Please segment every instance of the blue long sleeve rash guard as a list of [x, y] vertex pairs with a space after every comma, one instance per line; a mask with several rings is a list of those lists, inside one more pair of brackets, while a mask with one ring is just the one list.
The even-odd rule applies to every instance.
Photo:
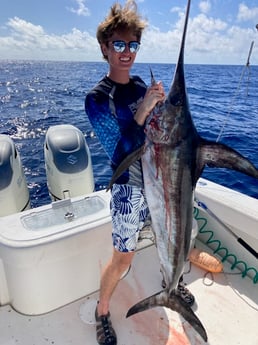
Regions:
[[[134, 116], [140, 103], [141, 103], [146, 92], [147, 87], [140, 77], [135, 76], [131, 77], [129, 83], [125, 84], [116, 83], [106, 76], [86, 95], [85, 104], [85, 110], [92, 126], [102, 145], [109, 157], [111, 162], [111, 166], [114, 171], [125, 158], [144, 144], [145, 137], [144, 126], [140, 126], [134, 119]], [[141, 164], [137, 160], [115, 183], [129, 183], [138, 185], [142, 185], [142, 179]]]

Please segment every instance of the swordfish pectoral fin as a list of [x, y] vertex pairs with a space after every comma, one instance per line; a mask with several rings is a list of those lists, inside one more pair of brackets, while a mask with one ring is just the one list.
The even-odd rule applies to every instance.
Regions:
[[188, 304], [178, 295], [173, 291], [172, 293], [168, 294], [166, 290], [157, 293], [139, 302], [129, 309], [126, 316], [127, 317], [131, 316], [135, 314], [149, 309], [158, 306], [170, 308], [170, 309], [179, 313], [199, 334], [203, 338], [206, 343], [207, 341], [207, 335], [206, 331], [201, 322]]
[[135, 162], [140, 159], [145, 149], [145, 144], [138, 149], [130, 154], [123, 160], [114, 173], [111, 179], [107, 188], [107, 191], [110, 190], [110, 189], [115, 182], [122, 174], [127, 169]]
[[198, 156], [200, 157], [204, 167], [205, 163], [210, 167], [218, 167], [232, 169], [258, 179], [258, 170], [249, 160], [233, 149], [226, 145], [221, 143], [217, 143], [204, 141], [199, 147], [200, 151]]

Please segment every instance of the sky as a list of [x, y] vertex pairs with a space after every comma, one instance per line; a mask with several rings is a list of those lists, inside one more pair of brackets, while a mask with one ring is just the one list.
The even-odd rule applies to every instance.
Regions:
[[[1, 4], [0, 17], [0, 60], [11, 59], [85, 61], [103, 61], [96, 38], [96, 29], [99, 23], [104, 19], [115, 0], [2, 0]], [[256, 27], [258, 23], [258, 0], [192, 0], [185, 51], [185, 63], [208, 64], [234, 64], [241, 65], [246, 64], [252, 41], [254, 43], [250, 58], [250, 65], [258, 65], [258, 31]], [[148, 22], [148, 26], [143, 33], [140, 50], [137, 55], [136, 62], [161, 63], [176, 63], [181, 39], [186, 0], [136, 0], [139, 11]], [[124, 0], [119, 1], [124, 5]]]

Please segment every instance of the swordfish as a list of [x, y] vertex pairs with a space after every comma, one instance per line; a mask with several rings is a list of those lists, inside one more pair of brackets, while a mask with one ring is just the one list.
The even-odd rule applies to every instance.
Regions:
[[[200, 335], [207, 342], [207, 334], [201, 322], [191, 308], [186, 304], [177, 291], [178, 282], [183, 272], [190, 246], [192, 226], [194, 190], [197, 182], [205, 166], [218, 167], [233, 169], [258, 179], [258, 170], [250, 161], [231, 148], [221, 143], [217, 143], [206, 140], [199, 135], [194, 125], [190, 112], [184, 74], [184, 51], [186, 34], [191, 1], [188, 0], [184, 26], [179, 56], [172, 84], [168, 94], [164, 102], [157, 105], [147, 119], [145, 127], [146, 139], [143, 147], [129, 155], [121, 164], [113, 176], [109, 186], [111, 186], [123, 171], [129, 167], [134, 161], [141, 158], [145, 191], [152, 222], [152, 227], [155, 234], [157, 250], [166, 287], [165, 289], [139, 302], [129, 309], [127, 317], [150, 308], [158, 306], [167, 307], [177, 312], [185, 318]], [[151, 82], [155, 82], [153, 76]]]

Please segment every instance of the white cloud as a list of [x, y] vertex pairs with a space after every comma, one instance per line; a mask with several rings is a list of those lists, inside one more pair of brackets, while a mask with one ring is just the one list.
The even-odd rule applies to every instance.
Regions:
[[201, 11], [202, 12], [206, 14], [210, 11], [211, 7], [211, 4], [209, 0], [207, 1], [202, 1], [199, 3], [199, 7]]
[[[102, 61], [102, 58], [97, 41], [94, 35], [89, 32], [80, 30], [76, 28], [67, 33], [62, 35], [48, 34], [43, 27], [26, 21], [17, 17], [8, 20], [6, 27], [10, 29], [5, 37], [0, 35], [0, 55], [1, 59], [39, 59], [62, 60], [87, 61]], [[216, 64], [220, 63], [229, 64], [245, 64], [251, 41], [257, 39], [257, 34], [256, 30], [242, 28], [238, 25], [230, 26], [229, 23], [206, 15], [202, 13], [189, 19], [188, 31], [186, 39], [185, 58], [185, 63], [195, 63], [199, 64], [203, 63]], [[175, 63], [177, 60], [182, 33], [184, 18], [183, 12], [179, 8], [178, 15], [178, 19], [174, 22], [174, 26], [170, 30], [162, 31], [159, 27], [149, 26], [143, 34], [142, 45], [137, 57], [137, 62], [158, 62]], [[251, 59], [251, 64], [258, 64], [258, 47], [255, 43]]]
[[247, 21], [253, 19], [258, 18], [258, 7], [250, 8], [249, 8], [243, 3], [242, 2], [239, 6], [238, 13], [237, 17], [238, 21]]
[[24, 20], [19, 18], [20, 17], [15, 17], [11, 19], [10, 19], [8, 23], [7, 24], [10, 28], [14, 30], [15, 35], [23, 36], [28, 38], [31, 37], [36, 37], [40, 35], [44, 34], [44, 32], [43, 28], [39, 25], [35, 25]]
[[61, 59], [74, 60], [96, 60], [96, 57], [100, 56], [99, 49], [96, 39], [87, 32], [83, 32], [75, 28], [70, 33], [62, 35], [47, 34], [42, 27], [33, 24], [17, 17], [14, 17], [8, 21], [7, 26], [11, 28], [12, 30], [10, 35], [6, 37], [0, 37], [0, 55], [2, 59], [8, 58], [19, 59], [48, 59], [57, 60]]
[[[199, 64], [203, 63], [212, 64], [245, 64], [251, 42], [255, 34], [254, 30], [241, 28], [240, 26], [229, 26], [228, 23], [216, 18], [209, 17], [202, 13], [195, 17], [189, 19], [188, 31], [186, 39], [185, 54], [185, 62]], [[162, 32], [159, 28], [149, 27], [143, 36], [142, 46], [138, 56], [137, 61], [152, 62], [168, 62], [173, 63], [177, 61], [182, 33], [183, 19], [180, 16], [173, 30]], [[251, 60], [252, 64], [257, 64], [257, 48], [255, 44]]]
[[202, 32], [206, 32], [211, 34], [217, 31], [222, 31], [226, 29], [228, 25], [227, 23], [219, 19], [215, 19], [211, 17], [208, 17], [204, 14], [200, 14], [191, 20], [191, 24], [192, 30], [188, 30], [190, 31], [195, 30], [196, 34]]
[[80, 16], [88, 16], [90, 15], [90, 11], [85, 5], [85, 0], [73, 0], [77, 3], [78, 7], [76, 8], [70, 7], [72, 8], [66, 8], [73, 13], [74, 13]]
[[170, 11], [171, 13], [182, 12], [182, 8], [177, 6], [173, 7], [170, 9]]

